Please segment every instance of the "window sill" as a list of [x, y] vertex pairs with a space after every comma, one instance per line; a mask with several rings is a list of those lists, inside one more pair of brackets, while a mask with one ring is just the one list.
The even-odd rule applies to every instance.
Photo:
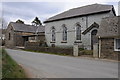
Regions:
[[81, 40], [78, 40], [74, 41], [74, 43], [82, 43], [82, 41]]
[[113, 51], [120, 51], [120, 49], [116, 49]]
[[50, 43], [55, 43], [55, 41], [51, 41]]
[[67, 41], [61, 41], [61, 43], [67, 43]]

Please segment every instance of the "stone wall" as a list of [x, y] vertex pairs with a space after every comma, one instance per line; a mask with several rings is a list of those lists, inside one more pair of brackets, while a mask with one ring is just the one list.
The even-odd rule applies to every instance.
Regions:
[[118, 52], [116, 51], [114, 51], [114, 38], [102, 38], [101, 41], [101, 58], [111, 59], [116, 60], [118, 60]]
[[15, 46], [24, 46], [24, 38], [22, 36], [22, 32], [15, 32], [14, 37], [15, 35]]
[[15, 44], [14, 37], [14, 31], [12, 26], [8, 26], [7, 31], [6, 29], [5, 39], [6, 37], [5, 42], [5, 46], [10, 48], [14, 48]]
[[51, 47], [47, 47], [33, 46], [27, 46], [26, 45], [25, 50], [35, 51], [38, 52], [42, 52], [53, 53], [65, 55], [73, 55], [73, 49], [71, 48], [65, 48]]

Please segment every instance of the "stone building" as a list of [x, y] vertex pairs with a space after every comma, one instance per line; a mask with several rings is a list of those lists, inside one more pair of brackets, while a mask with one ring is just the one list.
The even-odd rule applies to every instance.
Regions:
[[97, 32], [100, 24], [101, 23], [101, 19], [105, 17], [116, 16], [114, 8], [112, 5], [93, 4], [91, 5], [84, 6], [82, 7], [74, 8], [59, 14], [54, 16], [50, 18], [45, 21], [44, 20], [45, 26], [45, 33], [46, 41], [48, 45], [49, 46], [66, 47], [73, 47], [74, 44], [78, 44], [81, 47], [87, 49], [93, 49], [93, 44], [98, 42], [98, 39], [96, 37]]
[[112, 59], [110, 58], [114, 59], [118, 59], [118, 55], [120, 52], [120, 16], [116, 17], [118, 16], [114, 17], [109, 17], [102, 19], [100, 27], [98, 31], [97, 37], [98, 35], [99, 39], [99, 53], [101, 58], [108, 58]]
[[26, 41], [32, 42], [35, 41], [44, 41], [45, 39], [45, 33], [44, 35], [45, 31], [45, 27], [43, 26], [36, 26], [23, 24], [14, 22], [10, 22], [6, 30], [5, 38], [6, 37], [5, 43], [6, 47], [13, 48], [17, 46], [22, 46], [20, 47], [24, 46]]

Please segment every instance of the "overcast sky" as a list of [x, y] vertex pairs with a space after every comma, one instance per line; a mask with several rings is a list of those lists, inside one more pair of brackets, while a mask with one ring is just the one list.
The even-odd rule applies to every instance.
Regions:
[[27, 1], [25, 2], [22, 0], [20, 1], [22, 2], [14, 1], [16, 0], [11, 1], [7, 0], [8, 1], [3, 1], [2, 4], [3, 17], [6, 21], [8, 23], [11, 21], [15, 22], [15, 21], [19, 19], [23, 20], [26, 24], [31, 24], [32, 21], [36, 16], [39, 17], [39, 18], [42, 22], [46, 20], [46, 19], [59, 13], [63, 12], [72, 8], [80, 7], [83, 6], [96, 3], [101, 4], [102, 4], [114, 5], [115, 11], [116, 9], [116, 14], [118, 14], [118, 0], [95, 0], [97, 1], [93, 0], [83, 0], [85, 1], [77, 0], [72, 0], [74, 1], [70, 0], [69, 1], [67, 0], [61, 0], [57, 1], [51, 0], [43, 0], [45, 1], [39, 0], [31, 0], [31, 2]]

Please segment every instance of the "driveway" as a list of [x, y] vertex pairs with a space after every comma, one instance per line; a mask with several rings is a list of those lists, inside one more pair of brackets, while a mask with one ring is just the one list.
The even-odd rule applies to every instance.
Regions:
[[11, 57], [18, 63], [24, 67], [27, 71], [33, 75], [35, 75], [31, 77], [38, 78], [118, 78], [118, 63], [116, 62], [105, 61], [97, 60], [86, 59], [78, 57], [74, 57], [64, 56], [53, 55], [42, 53], [29, 52], [25, 51], [18, 50], [6, 49], [6, 50]]

